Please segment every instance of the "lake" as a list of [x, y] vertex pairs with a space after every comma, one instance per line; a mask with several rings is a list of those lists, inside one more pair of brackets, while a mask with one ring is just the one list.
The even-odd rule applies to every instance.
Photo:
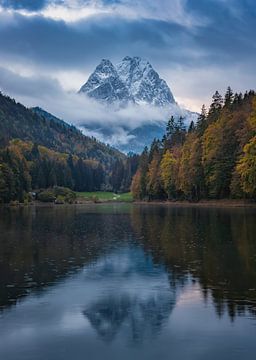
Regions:
[[160, 359], [188, 360], [200, 359], [215, 360], [256, 359], [256, 210], [249, 208], [217, 208], [169, 207], [164, 205], [98, 204], [97, 205], [40, 207], [14, 209], [8, 208], [0, 209], [0, 359], [7, 360], [95, 360], [102, 359], [143, 360]]

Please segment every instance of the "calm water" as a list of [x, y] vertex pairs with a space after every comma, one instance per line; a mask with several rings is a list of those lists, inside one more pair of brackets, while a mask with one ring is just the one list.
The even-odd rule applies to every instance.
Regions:
[[0, 359], [7, 360], [99, 360], [152, 360], [158, 359], [188, 360], [256, 359], [256, 211], [251, 209], [221, 209], [169, 208], [164, 206], [98, 205], [94, 206], [17, 209], [1, 209], [0, 214]]

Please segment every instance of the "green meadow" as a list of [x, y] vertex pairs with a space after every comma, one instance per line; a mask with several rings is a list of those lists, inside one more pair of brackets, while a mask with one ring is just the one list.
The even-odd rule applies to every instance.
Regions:
[[126, 193], [116, 194], [112, 192], [107, 192], [98, 191], [94, 192], [78, 192], [76, 193], [78, 198], [85, 200], [92, 201], [107, 201], [126, 202], [132, 202], [133, 200], [132, 194], [130, 192]]

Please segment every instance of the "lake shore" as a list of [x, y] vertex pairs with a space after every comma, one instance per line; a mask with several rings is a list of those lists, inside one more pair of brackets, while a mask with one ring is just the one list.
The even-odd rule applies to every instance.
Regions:
[[159, 201], [155, 200], [149, 201], [134, 201], [133, 204], [146, 205], [164, 205], [172, 207], [226, 207], [233, 207], [231, 208], [238, 207], [249, 207], [256, 208], [256, 202], [249, 201], [243, 200], [236, 200], [227, 199], [223, 200], [202, 200], [197, 202], [183, 201]]
[[90, 200], [86, 200], [84, 201], [80, 201], [72, 203], [63, 203], [45, 202], [35, 201], [28, 203], [19, 203], [11, 204], [13, 203], [4, 204], [0, 204], [0, 208], [19, 208], [40, 207], [52, 207], [50, 208], [57, 207], [66, 207], [75, 206], [94, 205], [113, 204], [117, 205], [118, 204], [132, 204], [135, 202], [129, 201], [125, 201], [105, 200], [94, 201]]
[[53, 202], [43, 202], [35, 201], [26, 204], [22, 203], [10, 204], [4, 204], [0, 205], [2, 207], [8, 207], [12, 208], [19, 207], [52, 207], [75, 206], [94, 205], [111, 204], [122, 204], [145, 205], [162, 205], [170, 207], [203, 207], [207, 208], [211, 207], [228, 208], [256, 208], [256, 202], [249, 201], [243, 200], [235, 200], [228, 199], [224, 200], [202, 200], [198, 202], [180, 201], [161, 201], [157, 200], [147, 201], [128, 201], [106, 200], [97, 200], [99, 201], [87, 200], [79, 201], [71, 204], [65, 203], [61, 204], [57, 204]]

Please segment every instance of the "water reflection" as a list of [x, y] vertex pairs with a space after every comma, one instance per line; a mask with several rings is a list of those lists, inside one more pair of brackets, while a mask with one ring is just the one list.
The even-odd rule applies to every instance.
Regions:
[[104, 283], [103, 288], [104, 290], [102, 295], [96, 297], [92, 303], [88, 304], [83, 312], [99, 336], [104, 340], [109, 341], [113, 340], [120, 330], [125, 327], [127, 335], [133, 342], [141, 342], [144, 338], [155, 337], [167, 321], [172, 310], [175, 304], [175, 289], [170, 287], [167, 275], [163, 266], [154, 266], [151, 256], [145, 256], [145, 253], [137, 247], [131, 248], [123, 248], [109, 255], [105, 258], [101, 259], [88, 270], [86, 272], [86, 283], [94, 282], [98, 282], [103, 278]]
[[61, 208], [35, 208], [13, 209], [2, 209], [0, 215], [0, 310], [15, 303], [32, 291], [39, 293], [46, 287], [53, 285], [64, 277], [106, 252], [109, 247], [114, 246], [120, 241], [122, 243], [128, 241], [131, 231], [131, 225], [127, 216], [119, 209], [109, 209], [94, 208], [65, 207]]
[[0, 210], [0, 358], [7, 360], [83, 359], [86, 355], [90, 360], [107, 359], [170, 359], [242, 359], [254, 359], [255, 350], [256, 280], [256, 235], [255, 211], [251, 209], [220, 209], [170, 208], [163, 206], [138, 206], [105, 205], [101, 206], [74, 206], [66, 207]]
[[[219, 317], [227, 310], [232, 319], [237, 314], [243, 315], [248, 308], [254, 316], [256, 312], [256, 234], [255, 211], [250, 209], [215, 209], [171, 208], [155, 206], [119, 207], [101, 206], [85, 208], [78, 207], [47, 209], [41, 208], [1, 211], [0, 224], [0, 309], [13, 304], [32, 291], [39, 293], [45, 287], [51, 285], [90, 262], [120, 246], [133, 242], [142, 247], [144, 252], [151, 254], [154, 264], [164, 264], [168, 274], [171, 287], [181, 286], [189, 275], [199, 282], [205, 298], [212, 297]], [[104, 276], [108, 276], [107, 262], [103, 270]]]
[[163, 261], [174, 276], [174, 283], [176, 278], [180, 280], [187, 274], [192, 275], [194, 279], [200, 283], [204, 296], [213, 298], [217, 315], [222, 316], [226, 310], [232, 320], [237, 315], [243, 315], [248, 309], [252, 315], [256, 315], [256, 235], [255, 210], [249, 209], [209, 209], [187, 208], [161, 208], [153, 207], [149, 209], [142, 207], [134, 209], [132, 216], [133, 227], [147, 250], [151, 252], [156, 262]]

